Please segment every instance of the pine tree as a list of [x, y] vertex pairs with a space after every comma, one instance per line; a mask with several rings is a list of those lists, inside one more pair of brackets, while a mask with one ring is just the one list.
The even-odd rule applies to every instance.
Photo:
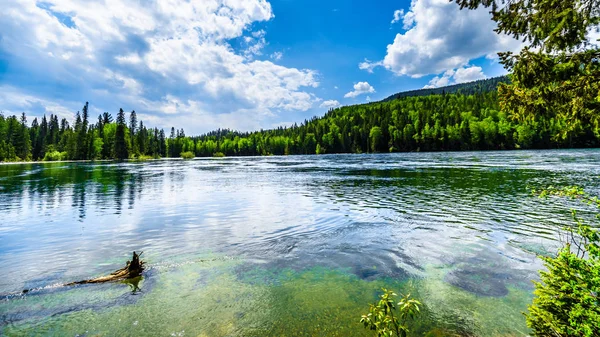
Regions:
[[166, 157], [167, 155], [167, 146], [165, 137], [165, 133], [163, 129], [161, 129], [159, 135], [159, 140], [158, 145], [159, 143], [159, 155], [162, 157]]
[[137, 140], [136, 133], [138, 132], [137, 127], [138, 127], [137, 122], [137, 116], [135, 110], [132, 110], [130, 114], [130, 118], [129, 129], [130, 133], [129, 136], [131, 144], [131, 153], [136, 156], [140, 155], [139, 154], [139, 146]]
[[513, 1], [499, 0], [454, 0], [463, 8], [491, 7], [492, 17], [497, 24], [496, 32], [510, 35], [529, 43], [518, 55], [508, 52], [500, 53], [501, 62], [511, 73], [511, 84], [501, 84], [499, 88], [501, 107], [520, 123], [543, 122], [553, 119], [562, 119], [565, 125], [554, 133], [553, 138], [565, 140], [582, 133], [585, 125], [598, 125], [600, 121], [600, 102], [597, 97], [600, 90], [600, 43], [596, 41], [589, 41], [588, 33], [592, 28], [597, 30], [600, 23], [600, 0], [517, 0]]
[[40, 134], [40, 127], [37, 118], [34, 118], [30, 128], [29, 127], [29, 132], [30, 140], [32, 145], [31, 156], [33, 160], [38, 160], [40, 157], [42, 146], [42, 142]]
[[111, 114], [107, 112], [104, 112], [102, 115], [104, 125], [109, 124], [113, 122], [113, 118]]
[[24, 111], [21, 116], [20, 123], [15, 128], [13, 135], [13, 145], [15, 149], [16, 155], [22, 160], [30, 160], [31, 156], [31, 141], [29, 133], [27, 126], [27, 119]]
[[137, 126], [137, 122], [138, 123], [137, 119], [137, 115], [134, 109], [130, 114], [130, 122], [129, 127], [130, 135], [133, 137], [136, 133], [138, 124]]
[[48, 137], [46, 141], [47, 144], [55, 146], [59, 143], [59, 139], [60, 127], [58, 120], [58, 116], [56, 115], [51, 114], [50, 117], [50, 124], [49, 128]]
[[175, 157], [175, 144], [176, 134], [175, 129], [176, 128], [172, 127], [168, 143], [167, 142], [168, 152], [168, 156], [171, 157]]
[[48, 135], [49, 131], [49, 127], [46, 115], [44, 115], [41, 122], [40, 129], [39, 139], [38, 141], [40, 145], [40, 149], [39, 158], [40, 159], [44, 158], [46, 151]]
[[89, 104], [86, 102], [82, 110], [82, 117], [81, 115], [82, 120], [78, 131], [76, 127], [77, 141], [77, 159], [82, 160], [89, 159], [88, 152], [89, 154], [88, 133], [88, 123], [89, 125], [88, 116], [88, 108]]
[[148, 138], [147, 131], [144, 125], [143, 126], [143, 121], [141, 121], [140, 120], [137, 134], [135, 137], [138, 150], [140, 154], [145, 155], [147, 154], [148, 148]]
[[114, 155], [115, 158], [121, 160], [127, 159], [129, 156], [128, 150], [126, 144], [125, 136], [126, 128], [125, 114], [123, 110], [124, 109], [120, 109], [116, 119], [117, 124], [115, 136]]

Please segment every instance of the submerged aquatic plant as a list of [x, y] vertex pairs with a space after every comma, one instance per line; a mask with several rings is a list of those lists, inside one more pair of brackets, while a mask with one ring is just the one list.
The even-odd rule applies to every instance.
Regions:
[[[528, 325], [532, 330], [534, 336], [600, 336], [600, 259], [600, 230], [598, 226], [591, 226], [585, 223], [573, 209], [573, 216], [576, 226], [567, 228], [564, 246], [559, 251], [555, 257], [542, 257], [548, 270], [540, 272], [541, 282], [535, 282], [535, 297], [526, 316]], [[600, 210], [600, 199], [589, 195], [580, 188], [573, 187], [558, 189], [551, 188], [540, 193], [541, 196], [556, 196], [567, 197], [580, 200], [587, 204], [597, 206]], [[595, 218], [600, 221], [600, 213]]]
[[413, 318], [420, 313], [420, 302], [410, 298], [410, 294], [403, 296], [397, 304], [395, 304], [397, 294], [392, 291], [382, 288], [383, 294], [379, 296], [380, 300], [374, 304], [370, 304], [369, 313], [361, 316], [360, 322], [364, 324], [364, 327], [377, 332], [377, 337], [383, 337], [400, 336], [405, 337], [409, 331], [407, 324], [408, 320]]

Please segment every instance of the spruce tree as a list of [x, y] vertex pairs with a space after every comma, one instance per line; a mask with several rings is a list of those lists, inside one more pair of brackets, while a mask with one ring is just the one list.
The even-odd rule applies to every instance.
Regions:
[[81, 122], [78, 130], [76, 130], [77, 134], [77, 159], [82, 160], [89, 159], [88, 152], [89, 154], [88, 125], [89, 124], [88, 117], [88, 107], [89, 105], [87, 101], [82, 109]]
[[103, 120], [103, 124], [109, 124], [113, 122], [113, 118], [111, 114], [107, 112], [104, 112], [102, 115]]
[[162, 157], [166, 157], [167, 155], [167, 147], [165, 134], [164, 129], [161, 129], [159, 135], [159, 143], [158, 141], [159, 147], [159, 155]]
[[44, 158], [46, 150], [49, 128], [48, 122], [46, 116], [47, 115], [44, 115], [41, 122], [40, 127], [39, 141], [40, 145], [40, 150], [39, 157], [40, 159]]
[[34, 119], [29, 129], [29, 133], [32, 146], [31, 155], [32, 159], [37, 161], [40, 157], [42, 147], [42, 143], [40, 133], [40, 127], [37, 118], [34, 118]]
[[129, 131], [130, 132], [129, 137], [131, 144], [131, 153], [134, 155], [139, 155], [139, 146], [136, 138], [137, 128], [137, 115], [135, 111], [136, 110], [132, 110], [130, 114]]
[[22, 160], [31, 160], [31, 141], [27, 125], [27, 119], [24, 111], [21, 116], [20, 123], [16, 127], [13, 134], [13, 145], [15, 149], [17, 156]]
[[129, 156], [125, 138], [126, 126], [125, 114], [123, 110], [124, 109], [120, 109], [117, 118], [116, 123], [117, 123], [115, 135], [114, 158], [121, 160], [127, 159]]
[[493, 20], [497, 23], [496, 32], [510, 35], [529, 44], [518, 54], [507, 52], [500, 53], [501, 63], [510, 71], [511, 84], [500, 84], [499, 90], [502, 109], [510, 114], [513, 118], [521, 123], [544, 123], [548, 128], [553, 120], [560, 120], [564, 123], [563, 127], [555, 131], [553, 138], [567, 140], [584, 132], [585, 125], [593, 125], [597, 127], [600, 122], [600, 100], [598, 96], [600, 89], [600, 41], [590, 41], [588, 34], [590, 30], [598, 30], [600, 22], [600, 0], [454, 0], [463, 8], [473, 9], [481, 6], [490, 8]]

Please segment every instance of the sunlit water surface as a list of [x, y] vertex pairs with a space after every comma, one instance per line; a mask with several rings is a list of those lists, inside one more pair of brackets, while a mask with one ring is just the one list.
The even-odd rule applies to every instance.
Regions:
[[[31, 335], [92, 336], [262, 336], [269, 335], [372, 336], [358, 321], [383, 286], [413, 296], [425, 303], [424, 312], [412, 327], [413, 335], [441, 336], [452, 333], [482, 336], [522, 336], [528, 333], [522, 313], [532, 298], [532, 282], [542, 265], [536, 255], [552, 253], [559, 246], [557, 228], [569, 222], [572, 204], [559, 200], [541, 200], [531, 194], [531, 189], [556, 185], [580, 185], [597, 194], [600, 180], [600, 150], [570, 150], [566, 151], [542, 151], [303, 156], [152, 161], [140, 163], [61, 163], [0, 166], [0, 334], [11, 336]], [[141, 251], [150, 268], [138, 284], [119, 283], [66, 287], [59, 284], [104, 275], [122, 266], [134, 250]]]

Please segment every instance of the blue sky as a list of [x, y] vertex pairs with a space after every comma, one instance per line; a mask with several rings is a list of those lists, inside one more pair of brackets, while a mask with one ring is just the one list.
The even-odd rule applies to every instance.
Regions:
[[291, 124], [326, 112], [327, 108], [379, 100], [400, 91], [458, 83], [505, 74], [496, 57], [498, 51], [519, 50], [521, 43], [493, 32], [494, 24], [486, 10], [467, 11], [446, 0], [380, 1], [203, 0], [197, 1], [172, 0], [156, 1], [109, 0], [97, 1], [50, 0], [46, 1], [6, 0], [0, 15], [0, 108], [6, 114], [26, 112], [31, 118], [52, 113], [71, 119], [86, 101], [90, 101], [92, 118], [105, 111], [115, 114], [120, 107], [127, 111], [135, 110], [148, 126], [185, 128], [186, 134], [197, 134], [217, 128], [231, 128], [245, 131]]

